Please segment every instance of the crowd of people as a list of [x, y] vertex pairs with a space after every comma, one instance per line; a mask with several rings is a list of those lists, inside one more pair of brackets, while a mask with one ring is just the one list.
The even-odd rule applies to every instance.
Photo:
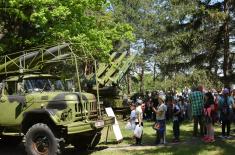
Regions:
[[[201, 85], [191, 90], [188, 89], [182, 93], [179, 94], [171, 92], [155, 91], [157, 92], [147, 92], [146, 95], [139, 95], [132, 98], [130, 106], [131, 109], [130, 122], [135, 134], [137, 129], [143, 131], [144, 121], [154, 121], [153, 129], [156, 130], [156, 144], [162, 144], [166, 143], [166, 121], [171, 120], [173, 125], [173, 142], [180, 142], [180, 128], [182, 121], [187, 120], [193, 120], [193, 127], [192, 136], [197, 137], [201, 137], [204, 142], [210, 143], [215, 141], [214, 130], [214, 126], [217, 122], [221, 127], [221, 133], [220, 138], [227, 139], [231, 138], [230, 133], [231, 129], [231, 124], [235, 119], [235, 102], [234, 104], [235, 96], [235, 89], [230, 89], [226, 88], [219, 90], [215, 90], [215, 89], [207, 91], [203, 90], [205, 89]], [[136, 145], [142, 145], [142, 138], [143, 134], [140, 136], [136, 137]], [[199, 133], [198, 126], [200, 126], [200, 131]]]

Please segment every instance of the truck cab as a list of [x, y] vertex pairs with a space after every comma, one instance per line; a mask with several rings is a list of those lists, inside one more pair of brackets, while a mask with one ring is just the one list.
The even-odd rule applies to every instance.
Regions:
[[21, 74], [8, 77], [0, 82], [0, 135], [1, 139], [6, 140], [12, 139], [15, 142], [20, 142], [25, 135], [25, 146], [27, 154], [56, 154], [60, 153], [62, 144], [65, 145], [71, 144], [78, 148], [82, 148], [93, 147], [97, 145], [100, 139], [101, 131], [105, 126], [112, 125], [114, 122], [114, 118], [102, 115], [99, 112], [99, 106], [94, 95], [89, 93], [82, 93], [66, 91], [64, 88], [63, 83], [58, 76], [54, 76], [49, 74], [36, 73], [32, 74]]

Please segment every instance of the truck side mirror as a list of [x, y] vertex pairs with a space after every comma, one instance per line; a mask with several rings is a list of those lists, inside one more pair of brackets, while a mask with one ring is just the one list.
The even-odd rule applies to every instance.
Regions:
[[66, 85], [66, 89], [69, 91], [71, 91], [75, 92], [75, 89], [74, 85], [73, 80], [69, 79], [66, 79], [65, 81]]
[[1, 82], [0, 84], [0, 98], [1, 98], [3, 94], [2, 87], [3, 89], [3, 84]]

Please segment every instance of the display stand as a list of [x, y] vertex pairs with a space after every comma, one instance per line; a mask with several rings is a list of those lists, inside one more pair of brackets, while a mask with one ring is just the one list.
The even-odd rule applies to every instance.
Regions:
[[[112, 108], [110, 107], [107, 108], [105, 108], [105, 110], [108, 116], [113, 117], [115, 117], [115, 122], [112, 126], [113, 131], [116, 139], [119, 144], [123, 139], [123, 138], [118, 122]], [[110, 126], [108, 126], [106, 136], [106, 144], [107, 142], [108, 136], [110, 128]]]

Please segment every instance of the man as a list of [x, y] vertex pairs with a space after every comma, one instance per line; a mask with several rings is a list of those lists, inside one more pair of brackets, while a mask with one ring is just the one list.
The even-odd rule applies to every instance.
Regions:
[[[230, 95], [229, 97], [229, 91], [226, 87], [223, 91], [223, 95], [220, 97], [219, 102], [219, 106], [220, 116], [222, 123], [222, 134], [221, 138], [230, 138], [230, 129], [232, 117], [233, 109], [234, 100], [233, 99]], [[227, 127], [227, 131], [225, 134], [225, 130]]]
[[201, 85], [199, 86], [198, 87], [198, 88], [189, 95], [189, 101], [191, 105], [192, 110], [192, 114], [194, 121], [193, 136], [198, 136], [198, 123], [200, 126], [200, 135], [203, 136], [203, 132], [204, 130], [202, 118], [203, 117], [202, 114], [204, 103], [203, 86]]

